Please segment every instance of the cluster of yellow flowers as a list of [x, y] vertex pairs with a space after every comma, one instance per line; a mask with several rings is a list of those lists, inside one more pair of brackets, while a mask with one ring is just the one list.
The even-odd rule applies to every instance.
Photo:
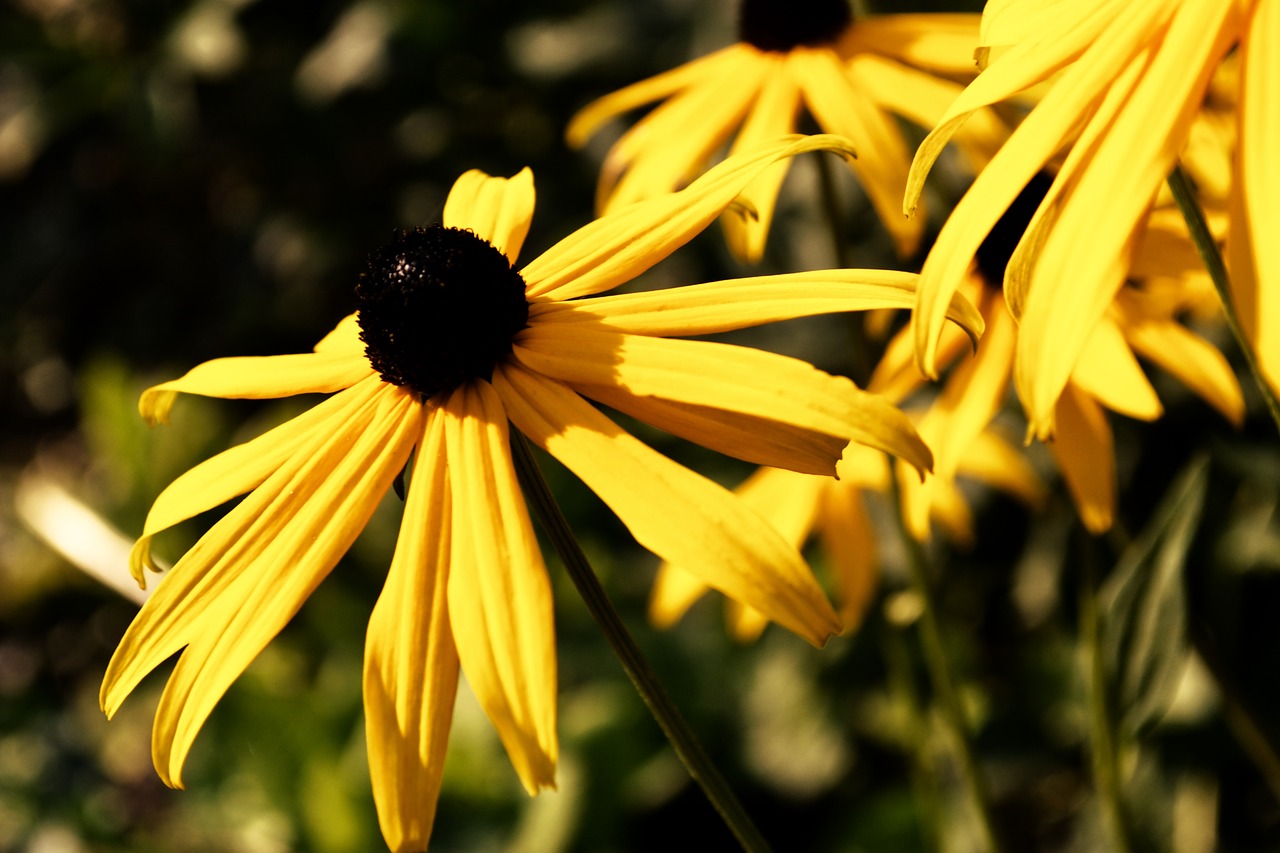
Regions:
[[[579, 476], [620, 518], [640, 544], [663, 560], [651, 607], [656, 622], [671, 623], [708, 587], [729, 596], [735, 633], [750, 638], [772, 620], [817, 645], [857, 624], [875, 589], [874, 537], [859, 494], [898, 482], [909, 530], [924, 540], [932, 519], [961, 545], [974, 533], [955, 478], [970, 474], [1035, 506], [1045, 490], [1022, 451], [989, 428], [1013, 386], [1027, 416], [1029, 438], [1047, 441], [1086, 527], [1100, 533], [1113, 524], [1116, 485], [1108, 411], [1152, 421], [1162, 406], [1136, 355], [1161, 366], [1234, 423], [1244, 418], [1243, 396], [1222, 352], [1179, 320], [1203, 301], [1206, 279], [1162, 184], [1180, 162], [1192, 175], [1226, 250], [1239, 320], [1269, 383], [1280, 384], [1280, 245], [1270, 242], [1280, 221], [1280, 0], [990, 0], [984, 14], [852, 17], [845, 2], [742, 2], [740, 43], [587, 104], [566, 130], [578, 147], [623, 113], [660, 101], [611, 145], [600, 173], [597, 219], [517, 268], [536, 202], [529, 169], [506, 179], [468, 171], [452, 186], [440, 225], [409, 230], [373, 256], [357, 287], [357, 308], [306, 354], [216, 359], [145, 392], [140, 411], [149, 422], [164, 421], [179, 392], [235, 399], [330, 394], [310, 411], [185, 473], [156, 499], [131, 564], [142, 584], [154, 534], [245, 494], [171, 569], [121, 640], [100, 694], [108, 715], [160, 663], [182, 649], [157, 711], [152, 749], [160, 777], [175, 787], [195, 736], [218, 700], [339, 561], [400, 473], [409, 470], [403, 522], [383, 591], [369, 621], [363, 674], [369, 757], [381, 827], [392, 850], [425, 849], [431, 832], [459, 671], [464, 671], [529, 793], [554, 784], [557, 758], [555, 650], [550, 583], [512, 462], [510, 426]], [[844, 154], [902, 257], [917, 253], [926, 229], [917, 207], [929, 169], [950, 140], [978, 177], [942, 226], [919, 273], [841, 268], [610, 295], [721, 218], [731, 252], [748, 263], [760, 259], [790, 158], [809, 151]], [[687, 338], [815, 314], [909, 308], [912, 321], [888, 342], [866, 389], [798, 360], [750, 348]], [[645, 446], [589, 402], [596, 401], [683, 438], [764, 467], [734, 494]], [[840, 605], [834, 609], [799, 552], [815, 530], [830, 553]], [[913, 158], [898, 117], [929, 131]], [[944, 385], [931, 396], [915, 393], [946, 370]], [[797, 135], [807, 113], [825, 133]], [[928, 407], [910, 416], [897, 407], [924, 398]]]

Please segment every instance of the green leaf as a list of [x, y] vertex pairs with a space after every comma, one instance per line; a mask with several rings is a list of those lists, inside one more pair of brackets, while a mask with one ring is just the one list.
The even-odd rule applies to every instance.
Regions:
[[1099, 592], [1103, 651], [1114, 687], [1117, 716], [1124, 729], [1133, 735], [1144, 731], [1158, 721], [1171, 702], [1185, 665], [1188, 650], [1186, 603], [1183, 569], [1202, 511], [1208, 478], [1208, 458], [1200, 455], [1191, 461], [1168, 490], [1143, 533], [1127, 548]]

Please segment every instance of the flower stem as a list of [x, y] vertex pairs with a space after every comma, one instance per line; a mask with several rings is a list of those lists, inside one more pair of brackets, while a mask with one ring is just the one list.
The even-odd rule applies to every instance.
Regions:
[[1130, 850], [1124, 804], [1121, 798], [1121, 783], [1114, 720], [1107, 688], [1107, 676], [1098, 610], [1096, 572], [1091, 542], [1085, 542], [1083, 550], [1079, 596], [1079, 635], [1086, 678], [1092, 773], [1102, 815], [1102, 822], [1110, 850], [1126, 853]]
[[1276, 426], [1280, 430], [1280, 407], [1274, 391], [1264, 375], [1253, 348], [1245, 334], [1234, 306], [1227, 269], [1217, 245], [1211, 234], [1189, 178], [1180, 165], [1176, 165], [1168, 178], [1169, 187], [1187, 224], [1192, 239], [1217, 290], [1230, 329], [1244, 355], [1249, 368]]
[[750, 853], [765, 853], [770, 847], [699, 743], [691, 729], [672, 701], [611, 603], [576, 539], [542, 475], [528, 439], [512, 429], [512, 446], [516, 471], [534, 512], [553, 544], [576, 588], [644, 701], [693, 779], [697, 782], [743, 848]]
[[919, 597], [921, 606], [920, 623], [921, 645], [925, 661], [956, 756], [964, 784], [970, 800], [982, 849], [996, 853], [1000, 848], [990, 812], [990, 798], [969, 741], [969, 727], [961, 700], [955, 683], [937, 615], [937, 604], [928, 574], [927, 557], [921, 544], [910, 532], [903, 514], [904, 504], [902, 490], [891, 461], [890, 477], [895, 505], [894, 515], [906, 554], [912, 588]]

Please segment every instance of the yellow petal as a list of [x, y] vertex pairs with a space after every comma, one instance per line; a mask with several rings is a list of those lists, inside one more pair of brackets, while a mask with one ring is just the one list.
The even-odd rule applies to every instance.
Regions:
[[1033, 509], [1040, 508], [1046, 497], [1045, 486], [1030, 463], [1024, 450], [1015, 446], [990, 429], [975, 438], [968, 447], [958, 469], [959, 474], [974, 478], [985, 484], [999, 489], [1017, 498]]
[[1108, 408], [1133, 418], [1150, 421], [1159, 418], [1164, 411], [1160, 401], [1115, 321], [1105, 315], [1094, 328], [1071, 376], [1071, 381], [1080, 389]]
[[493, 378], [514, 424], [532, 440], [562, 462], [613, 510], [640, 544], [660, 557], [695, 571], [705, 583], [747, 604], [818, 646], [839, 629], [839, 621], [800, 555], [749, 508], [723, 488], [645, 447], [565, 386], [512, 364], [500, 366]]
[[365, 351], [365, 345], [360, 339], [360, 331], [357, 319], [357, 315], [353, 313], [346, 316], [336, 325], [334, 329], [315, 345], [314, 351], [332, 354], [343, 353], [350, 355], [363, 355]]
[[769, 55], [742, 53], [733, 65], [722, 70], [720, 75], [678, 94], [642, 118], [615, 143], [602, 167], [597, 196], [597, 210], [606, 215], [632, 202], [677, 190], [694, 177], [740, 124], [750, 108], [764, 79], [776, 68], [778, 62]]
[[[814, 271], [720, 281], [689, 286], [587, 298], [565, 302], [539, 301], [530, 306], [530, 324], [587, 322], [623, 332], [660, 336], [695, 336], [730, 331], [778, 321], [822, 314], [890, 308], [909, 308], [915, 301], [916, 274], [889, 270], [854, 270]], [[964, 296], [955, 293], [947, 310], [947, 317], [962, 328], [975, 344], [985, 325], [980, 313]]]
[[816, 525], [834, 574], [838, 592], [839, 612], [846, 633], [857, 628], [871, 603], [877, 583], [878, 565], [874, 525], [867, 513], [861, 492], [842, 481], [824, 490]]
[[810, 151], [829, 150], [852, 154], [848, 140], [826, 135], [787, 138], [759, 148], [749, 155], [730, 158], [714, 167], [682, 191], [633, 204], [594, 221], [553, 246], [522, 270], [530, 297], [547, 296], [560, 300], [602, 292], [638, 276], [681, 246], [712, 222], [755, 176], [777, 160]]
[[680, 90], [704, 80], [719, 77], [724, 66], [738, 64], [744, 51], [751, 50], [744, 45], [734, 45], [685, 64], [669, 71], [631, 85], [589, 103], [572, 117], [565, 132], [566, 142], [571, 148], [580, 148], [605, 123], [615, 117], [645, 104], [664, 98]]
[[[794, 132], [797, 112], [800, 104], [800, 92], [789, 74], [785, 61], [781, 61], [762, 79], [758, 93], [730, 151], [730, 156], [750, 151], [759, 146]], [[748, 216], [732, 215], [722, 218], [729, 250], [743, 262], [755, 263], [761, 259], [776, 204], [777, 196], [790, 164], [790, 160], [782, 160], [770, 166], [743, 190], [739, 202], [754, 213]]]
[[1056, 433], [1048, 445], [1056, 458], [1083, 524], [1091, 533], [1100, 534], [1108, 530], [1113, 522], [1116, 484], [1112, 434], [1103, 409], [1087, 395], [1068, 384], [1059, 399], [1056, 408]]
[[470, 170], [459, 177], [451, 189], [444, 206], [442, 222], [445, 227], [470, 230], [502, 252], [514, 264], [530, 227], [536, 200], [532, 171], [526, 167], [509, 179], [490, 176], [479, 170]]
[[130, 552], [130, 569], [139, 585], [145, 587], [144, 569], [157, 570], [150, 558], [150, 541], [158, 532], [220, 505], [257, 487], [303, 448], [317, 446], [322, 438], [333, 429], [333, 424], [346, 422], [364, 408], [383, 385], [377, 377], [368, 377], [349, 389], [340, 392], [309, 410], [259, 437], [223, 452], [189, 470], [164, 489], [156, 499], [147, 517], [141, 537]]
[[392, 562], [379, 597], [370, 617], [365, 647], [363, 687], [369, 769], [381, 828], [388, 847], [394, 851], [426, 851], [432, 830], [457, 687], [459, 664], [450, 623], [446, 597], [450, 552], [450, 501], [444, 438], [444, 415], [438, 408], [429, 415], [409, 489]]
[[1187, 0], [1181, 3], [1133, 93], [1092, 154], [1037, 259], [1024, 313], [1015, 370], [1017, 385], [1037, 436], [1051, 431], [1053, 406], [1089, 334], [1123, 283], [1138, 224], [1173, 165], [1216, 64], [1229, 47], [1236, 5], [1212, 0]]
[[980, 14], [894, 14], [859, 18], [851, 29], [845, 44], [855, 52], [884, 55], [916, 67], [950, 75], [972, 75], [978, 73], [973, 53], [978, 44]]
[[179, 392], [225, 398], [262, 399], [284, 397], [307, 393], [328, 393], [350, 387], [373, 373], [373, 368], [363, 355], [328, 349], [322, 352], [273, 356], [220, 358], [198, 365], [182, 377], [148, 388], [140, 397], [139, 412], [151, 424], [167, 422], [169, 412]]
[[1237, 426], [1242, 424], [1245, 411], [1243, 395], [1234, 372], [1223, 354], [1213, 345], [1171, 319], [1160, 318], [1144, 308], [1138, 296], [1125, 289], [1121, 292], [1115, 306], [1116, 313], [1121, 319], [1125, 336], [1136, 351], [1172, 374]]
[[502, 402], [488, 383], [477, 380], [454, 391], [444, 406], [452, 511], [452, 544], [448, 590], [448, 607], [459, 658], [468, 681], [500, 737], [527, 792], [554, 785], [558, 748], [556, 728], [556, 667], [550, 582], [515, 475]]
[[695, 575], [679, 568], [667, 562], [663, 562], [658, 569], [650, 595], [648, 609], [648, 615], [651, 622], [657, 628], [664, 629], [673, 626], [710, 588]]
[[719, 343], [619, 334], [580, 325], [570, 335], [536, 325], [521, 331], [514, 348], [516, 359], [532, 369], [576, 387], [615, 385], [634, 396], [652, 396], [779, 422], [831, 436], [876, 447], [901, 457], [923, 471], [931, 467], [930, 453], [903, 412], [877, 396], [862, 391], [846, 378], [828, 375], [804, 361], [759, 350]]
[[224, 691], [292, 616], [348, 548], [404, 464], [421, 430], [421, 404], [410, 394], [386, 385], [373, 401], [349, 421], [333, 423], [330, 433], [312, 452], [299, 452], [213, 527], [169, 572], [127, 631], [109, 665], [100, 697], [109, 716], [143, 676], [183, 645], [187, 646], [170, 676], [157, 712], [151, 747], [157, 770], [166, 784], [181, 787], [181, 767], [199, 729]]
[[912, 220], [903, 216], [899, 206], [905, 186], [910, 152], [895, 120], [861, 91], [861, 66], [843, 66], [834, 52], [828, 49], [796, 48], [789, 59], [794, 77], [799, 81], [805, 102], [823, 130], [849, 137], [858, 152], [858, 159], [850, 161], [879, 217], [893, 238], [899, 255], [906, 257], [914, 253], [923, 230], [923, 219]]
[[1280, 118], [1275, 107], [1280, 101], [1280, 3], [1275, 0], [1256, 0], [1244, 47], [1244, 70], [1238, 115], [1240, 123], [1238, 161], [1234, 189], [1242, 196], [1239, 205], [1248, 223], [1233, 222], [1234, 231], [1247, 230], [1250, 239], [1242, 246], [1250, 261], [1250, 269], [1237, 285], [1233, 274], [1233, 289], [1244, 329], [1273, 388], [1280, 389], [1280, 242], [1274, 238], [1280, 217], [1280, 168], [1275, 155], [1280, 148]]

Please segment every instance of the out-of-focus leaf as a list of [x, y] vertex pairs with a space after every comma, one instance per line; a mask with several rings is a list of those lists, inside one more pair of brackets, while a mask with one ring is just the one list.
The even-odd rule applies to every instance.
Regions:
[[1166, 494], [1141, 535], [1126, 550], [1100, 591], [1102, 642], [1113, 684], [1119, 719], [1126, 731], [1137, 734], [1151, 726], [1163, 715], [1173, 697], [1187, 656], [1186, 605], [1183, 569], [1201, 515], [1208, 479], [1208, 459], [1200, 456], [1189, 463]]

